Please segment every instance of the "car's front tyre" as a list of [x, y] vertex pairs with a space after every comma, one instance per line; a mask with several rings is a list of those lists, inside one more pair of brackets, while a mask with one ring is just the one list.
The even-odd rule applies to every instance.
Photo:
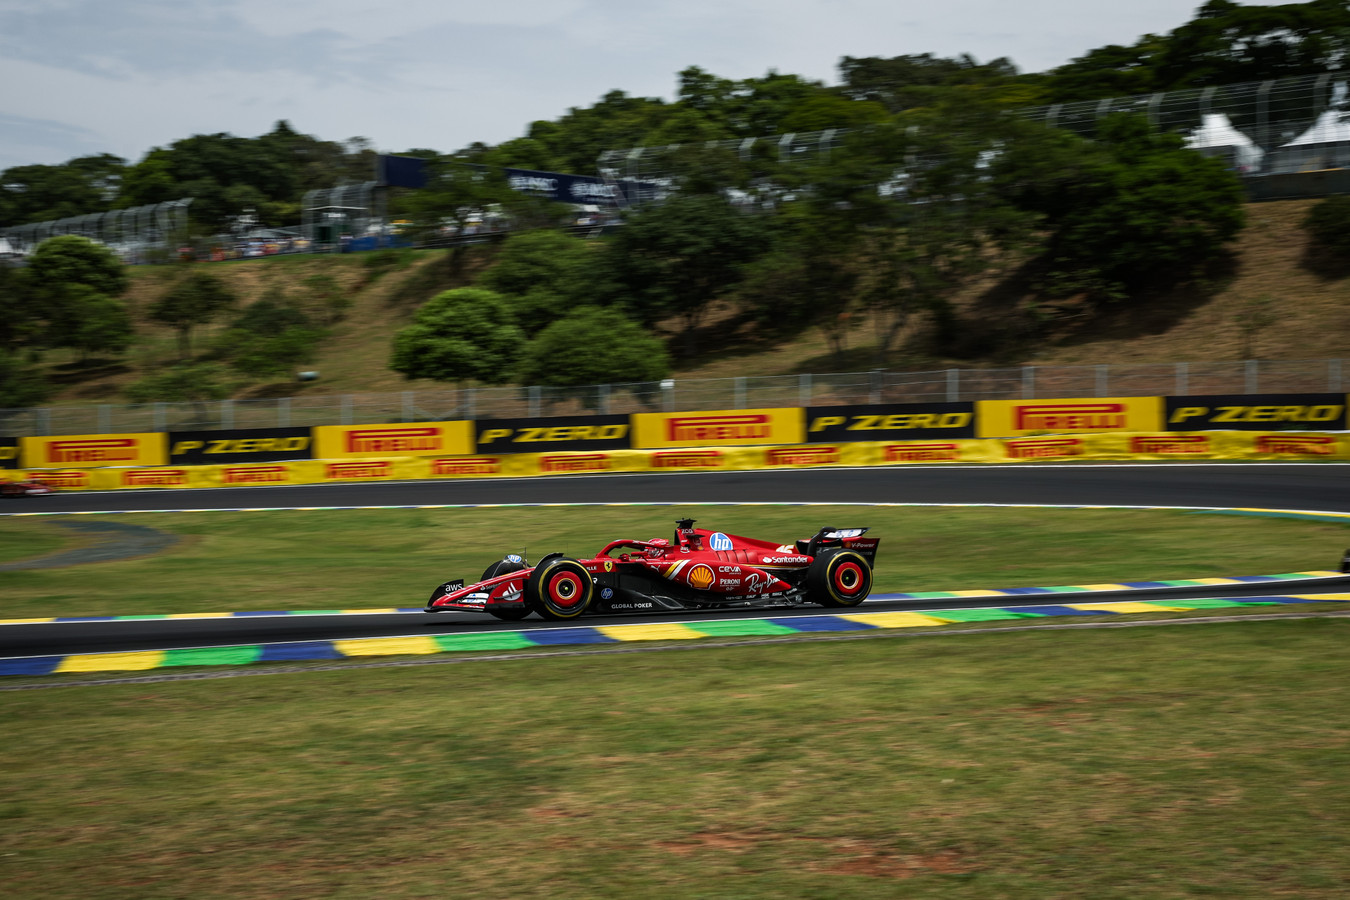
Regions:
[[546, 560], [535, 568], [526, 582], [524, 591], [526, 606], [549, 620], [571, 620], [583, 614], [590, 605], [594, 595], [592, 576], [580, 563], [572, 559], [558, 557]]

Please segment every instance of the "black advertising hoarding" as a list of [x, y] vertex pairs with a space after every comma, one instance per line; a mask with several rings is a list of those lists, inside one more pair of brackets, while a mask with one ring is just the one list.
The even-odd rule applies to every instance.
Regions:
[[1227, 430], [1278, 431], [1284, 430], [1307, 431], [1342, 430], [1346, 428], [1346, 394], [1328, 393], [1300, 394], [1210, 395], [1166, 397], [1165, 428], [1170, 431]]
[[20, 451], [20, 443], [18, 438], [0, 437], [0, 469], [11, 469], [18, 468]]
[[810, 442], [894, 441], [901, 440], [961, 439], [975, 437], [975, 408], [972, 402], [813, 407], [807, 409], [806, 439]]
[[591, 450], [626, 449], [630, 447], [630, 421], [627, 415], [597, 415], [562, 417], [539, 419], [491, 419], [475, 421], [477, 454], [489, 454]]
[[313, 441], [310, 428], [305, 427], [214, 431], [171, 432], [169, 436], [169, 461], [171, 465], [201, 465], [280, 461], [313, 458]]

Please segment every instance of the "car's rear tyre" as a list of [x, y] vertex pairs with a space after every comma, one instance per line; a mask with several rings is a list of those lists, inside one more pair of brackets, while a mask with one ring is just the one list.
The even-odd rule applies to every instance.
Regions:
[[549, 620], [570, 620], [578, 617], [589, 607], [594, 595], [592, 576], [580, 563], [572, 559], [559, 557], [547, 560], [535, 568], [526, 582], [524, 591], [526, 606]]
[[[485, 581], [491, 578], [525, 569], [526, 565], [506, 559], [502, 559], [495, 562], [485, 569], [479, 581]], [[489, 607], [486, 611], [491, 615], [503, 621], [519, 621], [525, 619], [531, 612], [531, 608], [527, 605], [519, 607], [493, 608]]]
[[870, 593], [872, 582], [872, 573], [870, 565], [862, 555], [852, 550], [836, 549], [826, 551], [814, 559], [807, 572], [807, 599], [823, 606], [838, 608], [853, 607], [862, 603]]

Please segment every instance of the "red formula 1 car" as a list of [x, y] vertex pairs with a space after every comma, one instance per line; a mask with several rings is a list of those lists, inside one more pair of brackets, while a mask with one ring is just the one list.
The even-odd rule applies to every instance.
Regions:
[[808, 602], [827, 607], [852, 607], [861, 603], [871, 591], [873, 562], [880, 539], [863, 537], [867, 528], [840, 529], [822, 528], [812, 538], [781, 544], [695, 528], [693, 519], [678, 520], [673, 540], [613, 540], [591, 559], [572, 559], [553, 552], [533, 566], [519, 555], [509, 555], [487, 567], [479, 581], [466, 586], [463, 580], [445, 582], [432, 593], [425, 611], [483, 611], [504, 620], [521, 620], [534, 611], [547, 620], [571, 620], [589, 612], [599, 614], [680, 610], [715, 610], [792, 607]]
[[54, 488], [35, 477], [22, 480], [8, 480], [0, 479], [0, 497], [6, 498], [32, 496], [50, 494], [55, 492]]

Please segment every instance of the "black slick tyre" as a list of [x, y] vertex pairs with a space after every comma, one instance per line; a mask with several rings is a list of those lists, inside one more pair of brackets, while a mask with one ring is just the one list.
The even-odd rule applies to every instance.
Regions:
[[866, 559], [854, 550], [835, 549], [824, 552], [815, 558], [809, 567], [806, 580], [807, 590], [807, 599], [826, 607], [839, 608], [853, 607], [862, 603], [870, 593], [872, 582], [872, 570]]
[[572, 620], [583, 614], [590, 605], [594, 595], [594, 587], [591, 574], [576, 560], [560, 557], [545, 560], [535, 568], [526, 582], [524, 591], [526, 606], [540, 614], [543, 618], [553, 620]]
[[[484, 572], [479, 581], [485, 581], [494, 577], [525, 569], [527, 567], [522, 563], [517, 563], [506, 559], [502, 559], [490, 565]], [[519, 621], [525, 619], [531, 612], [531, 608], [527, 605], [517, 608], [488, 608], [487, 612], [500, 620], [507, 621]]]

